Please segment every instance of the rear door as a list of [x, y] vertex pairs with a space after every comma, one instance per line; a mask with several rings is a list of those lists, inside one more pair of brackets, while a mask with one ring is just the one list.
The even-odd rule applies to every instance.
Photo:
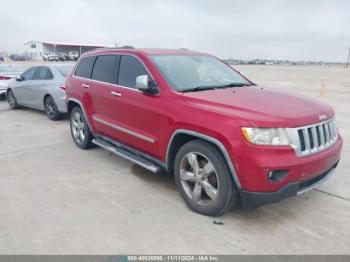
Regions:
[[27, 90], [28, 90], [28, 102], [30, 107], [42, 110], [44, 109], [44, 97], [47, 92], [48, 91], [46, 91], [49, 85], [54, 81], [54, 77], [51, 71], [48, 67], [44, 66], [40, 66], [37, 70], [34, 76], [32, 85], [29, 86]]
[[92, 118], [94, 125], [99, 132], [104, 135], [109, 135], [111, 131], [109, 125], [110, 121], [110, 105], [112, 86], [116, 83], [117, 71], [116, 69], [119, 62], [119, 56], [115, 55], [98, 55], [94, 64], [91, 78], [92, 80], [89, 84], [89, 93], [92, 98], [91, 102], [93, 110], [92, 114]]
[[148, 75], [152, 77], [143, 63], [139, 58], [131, 55], [122, 55], [120, 59], [118, 74], [117, 85], [113, 87], [110, 100], [111, 124], [111, 131], [110, 136], [116, 140], [118, 140], [125, 144], [130, 146], [155, 157], [160, 159], [160, 144], [159, 139], [161, 130], [159, 127], [161, 113], [158, 106], [159, 95], [146, 95], [142, 92], [136, 89], [136, 77], [142, 75]]
[[93, 126], [94, 132], [104, 135], [109, 135], [109, 116], [110, 112], [109, 109], [110, 89], [113, 82], [115, 81], [116, 75], [117, 56], [103, 55], [98, 56], [88, 57], [81, 60], [74, 74], [72, 83], [76, 88], [74, 93], [71, 93], [71, 95], [81, 101], [84, 107], [89, 123]]

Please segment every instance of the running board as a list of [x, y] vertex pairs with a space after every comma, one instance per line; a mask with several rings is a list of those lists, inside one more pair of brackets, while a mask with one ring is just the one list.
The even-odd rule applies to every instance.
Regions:
[[95, 138], [92, 141], [92, 143], [100, 147], [105, 149], [110, 152], [121, 157], [134, 163], [154, 173], [158, 173], [161, 169], [161, 168], [152, 162], [132, 153], [122, 148], [116, 146], [104, 140]]

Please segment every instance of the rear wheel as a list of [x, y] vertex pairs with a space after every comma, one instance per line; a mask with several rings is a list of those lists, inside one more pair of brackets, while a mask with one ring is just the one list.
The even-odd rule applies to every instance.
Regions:
[[19, 107], [15, 96], [12, 90], [10, 90], [12, 89], [8, 90], [7, 95], [7, 101], [11, 109], [17, 109]]
[[72, 137], [75, 143], [79, 148], [86, 149], [92, 147], [92, 143], [93, 135], [90, 130], [84, 115], [80, 107], [74, 107], [70, 114], [70, 125]]
[[231, 174], [226, 162], [221, 153], [209, 143], [199, 140], [194, 140], [183, 145], [178, 152], [175, 159], [174, 168], [175, 181], [182, 197], [189, 207], [196, 212], [206, 215], [214, 216], [222, 214], [233, 206], [237, 200], [237, 190], [231, 176]]
[[45, 111], [47, 115], [50, 120], [56, 121], [60, 119], [62, 115], [61, 114], [58, 110], [57, 106], [54, 100], [51, 96], [47, 96], [44, 102]]

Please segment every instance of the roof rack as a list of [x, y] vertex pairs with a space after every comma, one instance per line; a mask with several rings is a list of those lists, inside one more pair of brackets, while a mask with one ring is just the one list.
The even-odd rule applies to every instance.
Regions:
[[134, 46], [130, 46], [126, 45], [128, 46], [116, 47], [114, 48], [118, 49], [135, 49], [135, 47]]
[[135, 47], [131, 46], [123, 46], [121, 47], [104, 47], [94, 49], [96, 50], [107, 50], [122, 49], [135, 49]]

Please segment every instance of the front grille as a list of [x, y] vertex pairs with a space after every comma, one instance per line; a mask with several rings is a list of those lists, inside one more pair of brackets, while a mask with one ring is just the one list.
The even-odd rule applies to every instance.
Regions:
[[301, 157], [311, 155], [323, 151], [328, 148], [335, 144], [338, 138], [338, 131], [334, 117], [332, 119], [316, 124], [308, 126], [288, 129], [289, 135], [292, 141], [293, 147], [295, 148], [297, 155]]

